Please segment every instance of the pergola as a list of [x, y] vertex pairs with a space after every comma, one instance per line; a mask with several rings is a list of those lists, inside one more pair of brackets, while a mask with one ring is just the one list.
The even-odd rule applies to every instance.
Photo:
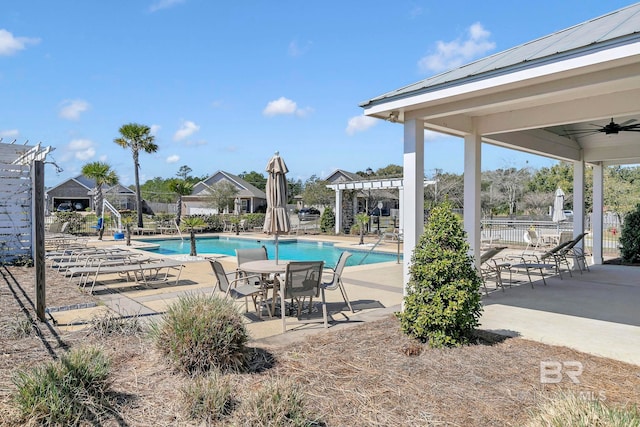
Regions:
[[[351, 181], [325, 185], [335, 191], [335, 216], [335, 233], [338, 234], [341, 232], [340, 225], [342, 224], [343, 206], [343, 201], [342, 192], [345, 190], [368, 190], [395, 189], [399, 189], [399, 203], [401, 208], [399, 220], [399, 225], [400, 229], [404, 229], [404, 224], [402, 212], [403, 201], [404, 195], [402, 178], [381, 178], [383, 179]], [[435, 184], [436, 181], [424, 180], [423, 187], [428, 185]], [[354, 210], [356, 205], [355, 200], [356, 196], [354, 193]]]
[[[585, 164], [593, 167], [593, 211], [592, 215], [593, 263], [602, 264], [603, 200], [603, 167], [607, 165], [640, 163], [640, 133], [605, 126], [614, 120], [616, 124], [633, 123], [640, 118], [640, 4], [635, 4], [600, 17], [379, 96], [362, 104], [365, 115], [403, 124], [404, 128], [404, 216], [404, 280], [408, 282], [411, 255], [423, 229], [423, 185], [426, 156], [428, 162], [429, 152], [425, 150], [424, 133], [426, 129], [464, 138], [464, 226], [477, 263], [480, 250], [480, 211], [481, 143], [487, 143], [574, 163], [574, 235], [580, 234], [585, 227]], [[602, 129], [591, 133], [573, 134], [576, 129]]]

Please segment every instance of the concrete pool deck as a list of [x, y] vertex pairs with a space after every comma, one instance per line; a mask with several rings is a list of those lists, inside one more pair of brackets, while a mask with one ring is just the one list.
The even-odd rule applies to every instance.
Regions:
[[[481, 328], [506, 335], [517, 336], [549, 344], [566, 346], [584, 352], [640, 365], [640, 319], [637, 308], [640, 304], [640, 268], [612, 265], [591, 266], [591, 272], [574, 273], [573, 277], [547, 277], [548, 286], [544, 286], [541, 280], [535, 281], [533, 290], [527, 280], [503, 291], [490, 287], [488, 296], [483, 295], [484, 312], [481, 318]], [[51, 314], [61, 328], [109, 311], [124, 316], [140, 316], [147, 319], [155, 319], [183, 294], [210, 294], [214, 288], [214, 280], [208, 260], [184, 261], [185, 266], [178, 285], [165, 284], [146, 287], [133, 283], [105, 280], [94, 292], [103, 304], [91, 309], [73, 310]], [[356, 313], [351, 313], [343, 302], [339, 291], [326, 292], [328, 306], [333, 319], [328, 332], [388, 316], [400, 309], [402, 301], [402, 264], [386, 262], [344, 268], [344, 283]], [[310, 334], [327, 332], [320, 323], [289, 327], [294, 328], [283, 335], [280, 318], [269, 318], [267, 314], [260, 321], [255, 313], [248, 312], [244, 317], [252, 341], [266, 345], [292, 342]], [[338, 242], [346, 250], [358, 242], [358, 237], [314, 236], [305, 237], [311, 240], [327, 240]], [[218, 258], [228, 272], [235, 270], [237, 261], [233, 255]], [[380, 248], [395, 252], [397, 244], [393, 242]], [[114, 245], [113, 241], [106, 240], [105, 244]], [[199, 254], [203, 259], [207, 254]]]

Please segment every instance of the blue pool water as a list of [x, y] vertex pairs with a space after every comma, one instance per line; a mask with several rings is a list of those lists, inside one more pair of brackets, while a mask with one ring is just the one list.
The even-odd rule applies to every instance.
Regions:
[[[332, 243], [321, 242], [297, 241], [288, 239], [279, 241], [279, 259], [288, 260], [323, 260], [327, 266], [334, 267], [340, 255], [345, 249], [354, 254], [348, 259], [347, 266], [382, 262], [397, 261], [397, 255], [377, 252], [372, 252], [367, 255], [368, 250], [336, 248]], [[275, 246], [273, 240], [261, 240], [237, 239], [226, 237], [216, 237], [212, 238], [197, 238], [197, 254], [222, 254], [235, 256], [235, 249], [255, 248], [264, 245], [267, 249], [269, 259], [275, 259]], [[158, 244], [159, 248], [147, 249], [160, 254], [169, 255], [190, 254], [190, 240], [167, 239], [165, 240], [141, 240], [149, 243]]]

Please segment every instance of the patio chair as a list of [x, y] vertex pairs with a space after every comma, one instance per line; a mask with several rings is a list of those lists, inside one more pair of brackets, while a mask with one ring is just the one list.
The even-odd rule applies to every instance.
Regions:
[[234, 230], [233, 223], [229, 220], [223, 220], [223, 232], [233, 232]]
[[502, 247], [493, 247], [488, 249], [481, 253], [480, 262], [480, 270], [484, 288], [486, 296], [489, 293], [485, 281], [493, 279], [496, 283], [496, 289], [500, 286], [504, 292], [504, 285], [502, 279], [502, 271], [509, 268], [510, 264], [502, 260], [499, 263], [495, 257], [507, 248], [506, 246]]
[[264, 245], [258, 248], [242, 249], [236, 249], [237, 267], [237, 277], [255, 274], [255, 272], [248, 272], [241, 269], [241, 264], [252, 261], [268, 260], [268, 254], [265, 246]]
[[538, 235], [537, 231], [533, 229], [530, 229], [525, 232], [523, 236], [524, 240], [527, 244], [526, 248], [523, 252], [523, 256], [531, 247], [535, 251], [540, 245], [544, 243], [542, 238]]
[[[293, 261], [287, 264], [284, 280], [280, 294], [281, 300], [281, 313], [283, 332], [286, 332], [287, 324], [286, 314], [285, 301], [289, 299], [298, 303], [298, 319], [301, 315], [303, 302], [308, 297], [309, 299], [308, 314], [310, 318], [313, 306], [313, 298], [321, 296], [324, 328], [328, 328], [328, 321], [324, 287], [321, 285], [324, 261]], [[316, 320], [308, 320], [303, 323], [314, 322], [319, 322]], [[300, 324], [300, 318], [299, 320], [296, 324]]]
[[[508, 258], [520, 260], [519, 262], [510, 264], [510, 269], [520, 270], [524, 269], [526, 273], [532, 288], [534, 287], [530, 272], [533, 270], [538, 270], [542, 277], [544, 285], [547, 285], [544, 273], [545, 270], [553, 269], [560, 277], [562, 280], [561, 263], [567, 259], [561, 255], [561, 251], [570, 244], [573, 242], [571, 241], [567, 241], [559, 244], [553, 248], [546, 251], [540, 254], [531, 253], [518, 256], [513, 255]], [[567, 262], [569, 274], [572, 275], [570, 267]]]
[[[245, 298], [245, 311], [248, 312], [248, 298], [251, 297], [256, 311], [260, 320], [262, 317], [262, 306], [265, 302], [266, 298], [266, 289], [260, 285], [260, 275], [246, 276], [229, 280], [229, 275], [235, 274], [235, 272], [230, 273], [226, 273], [222, 265], [219, 261], [213, 259], [209, 259], [212, 268], [217, 281], [217, 287], [226, 297], [230, 297], [236, 300], [241, 298]], [[255, 278], [258, 285], [247, 283], [251, 278]], [[270, 317], [272, 315], [268, 305], [266, 304]], [[243, 284], [238, 283], [243, 281]]]
[[97, 224], [89, 227], [93, 229], [97, 232], [99, 232], [103, 227], [103, 222], [104, 220], [101, 216], [99, 219], [98, 217]]
[[242, 219], [238, 224], [238, 230], [241, 231], [246, 232], [247, 230], [247, 221], [246, 219]]
[[323, 281], [321, 285], [326, 290], [334, 290], [339, 289], [345, 302], [350, 310], [354, 313], [354, 310], [348, 298], [344, 284], [342, 280], [342, 273], [348, 259], [352, 254], [346, 251], [341, 253], [335, 268], [325, 267], [325, 274], [330, 274], [332, 278], [328, 281]]

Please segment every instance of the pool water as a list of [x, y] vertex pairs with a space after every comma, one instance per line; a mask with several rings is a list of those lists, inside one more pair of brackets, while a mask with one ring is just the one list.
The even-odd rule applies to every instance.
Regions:
[[[334, 247], [333, 243], [301, 241], [287, 239], [279, 242], [278, 249], [279, 259], [300, 261], [311, 260], [323, 260], [327, 266], [331, 267], [335, 266], [341, 253], [346, 250], [353, 254], [347, 261], [347, 266], [385, 262], [397, 261], [397, 255], [393, 254], [377, 252], [371, 252], [367, 250], [338, 248]], [[261, 240], [237, 239], [226, 237], [215, 237], [213, 238], [197, 238], [196, 242], [198, 254], [222, 254], [235, 256], [235, 250], [259, 247], [263, 245], [267, 248], [269, 259], [275, 259], [275, 245], [273, 240]], [[159, 248], [151, 248], [146, 250], [165, 255], [190, 254], [190, 240], [166, 239], [164, 240], [141, 240], [149, 243], [158, 244]]]

